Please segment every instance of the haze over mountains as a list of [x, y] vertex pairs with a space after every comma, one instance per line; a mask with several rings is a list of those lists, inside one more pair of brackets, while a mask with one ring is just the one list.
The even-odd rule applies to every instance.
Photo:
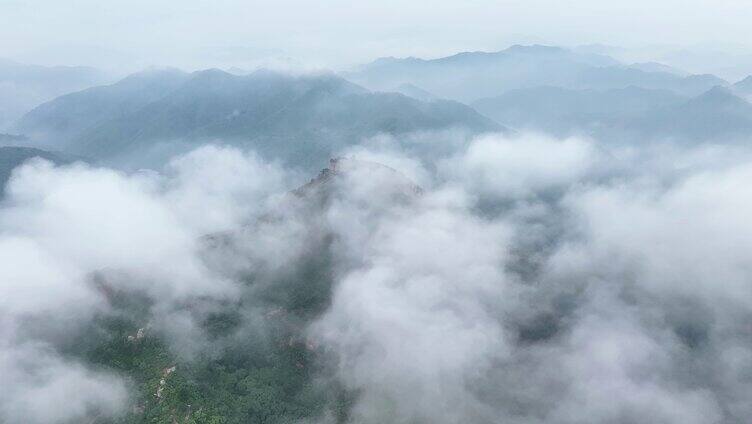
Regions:
[[748, 99], [752, 98], [752, 74], [744, 79], [734, 84], [733, 87], [734, 91], [738, 93], [739, 95], [744, 97]]
[[[30, 137], [33, 147], [68, 151], [91, 158], [122, 161], [133, 166], [159, 166], [171, 155], [212, 139], [253, 149], [265, 156], [310, 169], [352, 143], [382, 134], [400, 137], [421, 132], [460, 131], [469, 135], [505, 129], [538, 131], [560, 136], [576, 134], [590, 136], [609, 143], [639, 139], [646, 142], [670, 139], [739, 141], [749, 134], [752, 117], [745, 97], [749, 96], [748, 79], [732, 84], [711, 75], [694, 75], [657, 63], [623, 64], [608, 56], [580, 50], [534, 45], [513, 47], [497, 52], [468, 52], [434, 60], [383, 58], [340, 76], [324, 73], [296, 75], [264, 70], [239, 74], [210, 70], [188, 73], [175, 69], [155, 69], [133, 74], [111, 85], [98, 86], [65, 95], [35, 107], [16, 122], [11, 131]], [[150, 151], [151, 161], [142, 161], [144, 151]], [[469, 107], [450, 99], [466, 102]]]
[[510, 90], [499, 96], [480, 99], [472, 103], [473, 108], [500, 122], [506, 122], [514, 128], [544, 131], [563, 136], [575, 133], [592, 134], [608, 128], [621, 127], [628, 124], [629, 120], [667, 108], [675, 107], [687, 101], [687, 97], [666, 89], [658, 90], [631, 86], [624, 88], [602, 90], [590, 89], [576, 89], [548, 86], [542, 86], [531, 88]]
[[341, 424], [740, 424], [752, 416], [752, 221], [752, 103], [752, 76], [736, 83], [655, 62], [621, 63], [596, 46], [574, 49], [535, 45], [492, 52], [467, 52], [436, 59], [380, 59], [347, 73], [154, 68], [104, 83], [60, 81], [59, 96], [40, 102], [0, 133], [0, 376], [0, 424], [277, 424], [292, 423]]
[[64, 66], [50, 67], [23, 64], [7, 60], [0, 59], [0, 133], [5, 130], [25, 113], [41, 103], [51, 100], [58, 96], [108, 82], [109, 78], [106, 74], [93, 68], [85, 67], [68, 67]]
[[246, 76], [233, 75], [219, 70], [209, 70], [188, 74], [169, 70], [148, 72], [131, 76], [113, 85], [93, 88], [64, 96], [36, 108], [21, 119], [14, 129], [50, 145], [60, 145], [79, 154], [107, 158], [163, 144], [193, 145], [216, 139], [243, 147], [251, 147], [268, 157], [283, 159], [299, 164], [319, 163], [352, 141], [384, 133], [398, 135], [414, 132], [464, 129], [473, 133], [504, 130], [502, 126], [460, 103], [449, 101], [424, 102], [395, 93], [374, 93], [333, 75], [292, 76], [270, 71], [259, 71]]
[[632, 140], [640, 140], [646, 142], [660, 142], [671, 138], [693, 143], [699, 141], [746, 141], [750, 134], [752, 118], [752, 105], [738, 96], [730, 89], [717, 86], [695, 97], [683, 96], [669, 90], [656, 90], [632, 86], [622, 89], [596, 90], [591, 89], [577, 90], [554, 87], [539, 87], [528, 89], [512, 90], [498, 97], [482, 99], [472, 103], [473, 107], [480, 112], [515, 129], [541, 131], [559, 136], [584, 135], [595, 137], [604, 142], [622, 142]]
[[711, 75], [678, 75], [661, 71], [648, 71], [641, 65], [632, 66], [623, 64], [608, 56], [589, 53], [580, 53], [564, 48], [534, 45], [530, 46], [514, 46], [498, 52], [468, 52], [434, 60], [383, 58], [366, 65], [357, 71], [347, 75], [351, 80], [371, 88], [386, 89], [408, 83], [413, 84], [441, 97], [467, 102], [503, 93], [508, 90], [546, 86], [554, 86], [573, 89], [612, 89], [633, 86], [657, 89], [668, 89], [684, 95], [697, 95], [717, 85], [728, 85], [726, 81]]

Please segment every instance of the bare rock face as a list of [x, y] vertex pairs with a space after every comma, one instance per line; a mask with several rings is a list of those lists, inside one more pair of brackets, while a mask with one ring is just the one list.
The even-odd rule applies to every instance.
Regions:
[[167, 382], [167, 378], [176, 370], [176, 366], [174, 364], [173, 366], [165, 368], [162, 371], [161, 380], [160, 378], [159, 384], [155, 393], [155, 397], [161, 402], [162, 398], [162, 394]]

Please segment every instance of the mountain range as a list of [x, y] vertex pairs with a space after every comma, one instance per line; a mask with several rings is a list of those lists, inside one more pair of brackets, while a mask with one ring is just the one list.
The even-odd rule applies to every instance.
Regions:
[[691, 97], [683, 96], [669, 90], [656, 90], [631, 86], [623, 89], [598, 90], [592, 89], [569, 89], [558, 87], [540, 87], [511, 90], [499, 96], [478, 100], [471, 105], [482, 113], [514, 129], [540, 131], [558, 136], [581, 135], [593, 136], [602, 141], [657, 140], [670, 139], [713, 142], [741, 140], [752, 136], [752, 105], [737, 95], [737, 91], [717, 86], [697, 96]]
[[134, 74], [112, 84], [95, 86], [61, 96], [40, 105], [24, 115], [10, 130], [29, 138], [25, 142], [3, 140], [3, 144], [22, 144], [135, 167], [157, 167], [171, 156], [205, 142], [228, 144], [259, 152], [262, 156], [311, 170], [320, 162], [365, 139], [385, 133], [398, 139], [409, 134], [453, 131], [470, 136], [486, 132], [529, 130], [563, 136], [580, 134], [608, 141], [674, 139], [723, 141], [744, 139], [752, 132], [752, 107], [745, 99], [752, 97], [752, 77], [732, 84], [712, 75], [693, 75], [657, 62], [625, 64], [596, 51], [535, 45], [513, 47], [497, 52], [465, 52], [437, 59], [382, 58], [344, 75], [322, 72], [299, 75], [266, 70], [230, 73], [215, 69], [189, 73], [176, 69], [152, 69]]
[[97, 158], [110, 158], [147, 149], [160, 144], [194, 145], [201, 142], [221, 140], [226, 143], [254, 149], [263, 155], [300, 165], [320, 163], [339, 149], [364, 138], [384, 133], [397, 136], [418, 131], [435, 131], [460, 128], [472, 133], [506, 130], [502, 126], [465, 105], [449, 100], [422, 101], [398, 93], [372, 92], [332, 74], [295, 76], [264, 70], [241, 76], [218, 70], [207, 70], [188, 74], [173, 70], [149, 72], [131, 76], [112, 85], [92, 88], [57, 98], [34, 109], [20, 120], [13, 130], [27, 135], [41, 145], [54, 146], [82, 155]]
[[56, 66], [52, 67], [23, 64], [8, 60], [0, 59], [0, 132], [10, 126], [25, 113], [41, 103], [51, 100], [63, 94], [80, 90], [91, 86], [98, 85], [108, 82], [109, 77], [104, 73], [94, 68], [86, 67]]
[[440, 97], [470, 102], [478, 99], [502, 94], [509, 90], [548, 86], [576, 89], [615, 89], [633, 86], [654, 89], [668, 89], [684, 95], [697, 95], [717, 85], [729, 85], [723, 79], [710, 75], [683, 75], [656, 64], [648, 65], [642, 64], [626, 65], [606, 55], [579, 52], [565, 48], [534, 45], [530, 46], [514, 46], [498, 52], [466, 52], [446, 57], [430, 60], [415, 58], [382, 58], [344, 75], [349, 79], [372, 89], [387, 89], [405, 84], [413, 84]]
[[739, 95], [748, 99], [752, 99], [752, 74], [744, 79], [739, 81], [733, 85], [733, 91]]

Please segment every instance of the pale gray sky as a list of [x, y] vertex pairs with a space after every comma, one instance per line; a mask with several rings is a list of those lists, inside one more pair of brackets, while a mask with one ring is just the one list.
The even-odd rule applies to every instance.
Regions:
[[627, 45], [745, 45], [749, 38], [749, 26], [752, 21], [752, 1], [746, 0], [495, 0], [410, 0], [355, 1], [351, 0], [272, 0], [0, 0], [0, 56], [31, 63], [54, 64], [78, 64], [135, 69], [150, 65], [174, 65], [189, 68], [212, 66], [247, 66], [263, 61], [283, 62], [286, 58], [316, 66], [339, 67], [387, 55], [439, 56], [462, 50], [496, 50], [514, 43], [543, 43], [565, 45], [596, 43]]

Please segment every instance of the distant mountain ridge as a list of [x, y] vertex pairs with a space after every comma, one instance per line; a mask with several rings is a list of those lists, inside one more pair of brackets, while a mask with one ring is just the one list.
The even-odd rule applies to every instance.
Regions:
[[661, 72], [666, 73], [673, 74], [684, 77], [690, 75], [690, 74], [684, 71], [662, 63], [656, 62], [640, 62], [628, 65], [629, 68], [637, 69], [646, 72]]
[[514, 45], [504, 50], [493, 52], [478, 51], [468, 52], [460, 52], [449, 56], [432, 59], [424, 59], [413, 57], [403, 58], [387, 57], [378, 59], [364, 67], [379, 66], [390, 66], [396, 63], [405, 64], [445, 65], [449, 64], [461, 66], [470, 66], [490, 64], [497, 62], [504, 62], [516, 55], [534, 57], [561, 58], [595, 66], [610, 66], [620, 64], [616, 60], [604, 55], [589, 53], [575, 53], [565, 48], [553, 46], [537, 45]]
[[630, 130], [636, 131], [637, 135], [648, 135], [654, 138], [661, 137], [700, 141], [747, 141], [752, 135], [752, 104], [737, 96], [730, 89], [723, 87], [716, 87], [683, 103], [658, 110], [643, 116], [629, 123]]
[[616, 125], [618, 120], [627, 120], [657, 109], [680, 104], [688, 99], [667, 90], [654, 90], [632, 86], [621, 89], [600, 90], [590, 89], [573, 89], [545, 86], [526, 89], [511, 90], [499, 96], [481, 99], [471, 104], [474, 108], [499, 122], [514, 128], [549, 132], [558, 136], [563, 136], [594, 131], [605, 125]]
[[717, 85], [729, 85], [726, 81], [711, 75], [681, 75], [679, 70], [668, 71], [657, 64], [640, 64], [626, 65], [606, 55], [572, 50], [565, 48], [539, 45], [525, 46], [516, 45], [498, 52], [464, 52], [442, 58], [426, 60], [412, 57], [403, 59], [393, 58], [381, 58], [343, 75], [349, 79], [372, 89], [386, 89], [404, 84], [413, 84], [440, 97], [467, 102], [501, 94], [509, 90], [546, 86], [579, 89], [595, 88], [602, 89], [615, 89], [633, 86], [654, 89], [668, 89], [684, 95], [697, 95]]
[[38, 139], [46, 139], [56, 146], [64, 146], [74, 153], [101, 158], [113, 157], [131, 151], [146, 149], [158, 143], [192, 144], [216, 140], [257, 150], [264, 155], [296, 163], [319, 164], [342, 147], [381, 133], [397, 135], [418, 131], [431, 131], [462, 128], [474, 133], [506, 130], [501, 125], [460, 103], [444, 100], [425, 102], [396, 93], [372, 92], [332, 74], [295, 76], [264, 70], [241, 76], [214, 69], [187, 74], [173, 71], [132, 76], [110, 86], [98, 87], [61, 97], [36, 108], [21, 119], [16, 129]]
[[591, 89], [579, 90], [556, 87], [539, 87], [528, 89], [511, 90], [499, 96], [479, 100], [471, 104], [476, 109], [503, 124], [519, 130], [543, 131], [558, 136], [581, 135], [593, 136], [603, 141], [620, 141], [678, 139], [690, 141], [711, 141], [716, 142], [738, 140], [752, 137], [752, 104], [737, 96], [728, 88], [717, 86], [697, 96], [691, 97], [681, 96], [671, 91], [629, 87], [624, 89], [598, 90]]
[[27, 65], [9, 60], [0, 59], [0, 132], [6, 129], [25, 113], [40, 104], [63, 94], [76, 91], [96, 85], [106, 83], [109, 77], [101, 71], [90, 67], [54, 66]]
[[389, 91], [396, 92], [415, 99], [423, 101], [432, 101], [438, 99], [435, 95], [419, 87], [409, 83], [405, 83]]
[[744, 79], [737, 82], [732, 86], [733, 91], [741, 96], [747, 98], [752, 99], [752, 74]]
[[37, 137], [53, 136], [66, 142], [71, 139], [81, 136], [86, 130], [103, 122], [131, 112], [163, 97], [188, 79], [190, 74], [176, 69], [154, 69], [133, 74], [111, 85], [94, 87], [62, 96], [41, 105], [23, 116], [13, 129], [21, 133], [36, 133]]

